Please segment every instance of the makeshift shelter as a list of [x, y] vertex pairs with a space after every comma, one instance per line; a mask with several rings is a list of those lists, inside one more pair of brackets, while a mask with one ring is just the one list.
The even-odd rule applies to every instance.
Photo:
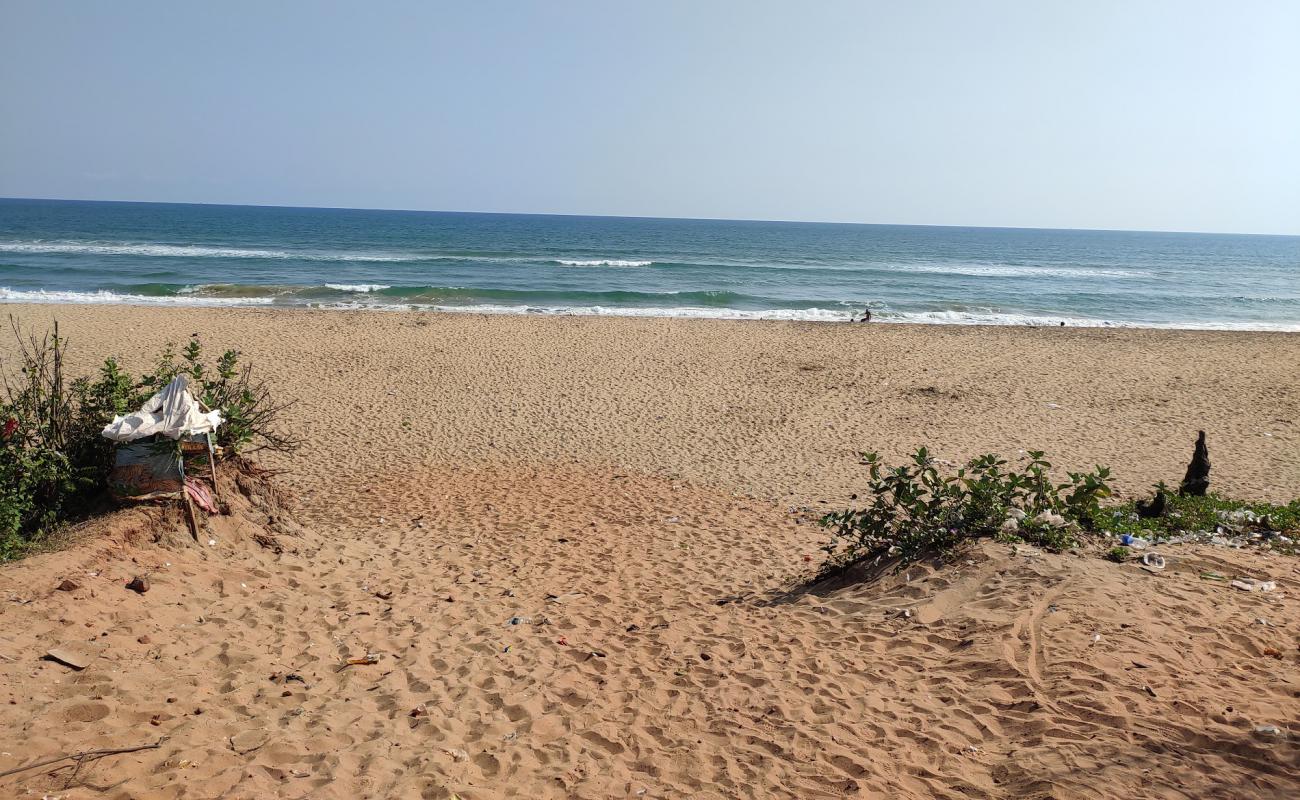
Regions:
[[189, 392], [189, 378], [181, 374], [147, 401], [138, 412], [116, 418], [102, 430], [102, 436], [119, 443], [109, 482], [113, 494], [121, 499], [135, 501], [174, 498], [184, 502], [191, 531], [197, 540], [197, 527], [193, 507], [195, 503], [209, 512], [216, 512], [216, 479], [215, 450], [212, 434], [223, 422], [220, 412], [209, 409]]

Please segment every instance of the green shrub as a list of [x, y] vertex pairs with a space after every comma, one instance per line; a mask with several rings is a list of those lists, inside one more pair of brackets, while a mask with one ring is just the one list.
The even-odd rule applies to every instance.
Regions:
[[118, 373], [107, 365], [99, 380], [66, 381], [63, 365], [67, 344], [55, 328], [53, 334], [24, 334], [11, 317], [11, 327], [17, 340], [20, 364], [16, 376], [3, 375], [4, 394], [0, 401], [0, 560], [19, 556], [29, 542], [39, 538], [53, 525], [87, 503], [107, 475], [109, 447], [93, 440], [100, 433], [92, 414], [114, 394]]
[[68, 381], [63, 369], [68, 344], [55, 327], [53, 333], [39, 336], [23, 331], [11, 316], [11, 328], [19, 346], [17, 371], [0, 370], [3, 392], [0, 396], [0, 561], [19, 557], [61, 522], [91, 511], [103, 494], [114, 457], [114, 443], [102, 437], [101, 430], [116, 416], [134, 411], [179, 373], [191, 377], [191, 390], [211, 408], [220, 409], [227, 422], [217, 429], [217, 442], [231, 454], [264, 448], [288, 451], [297, 447], [297, 441], [277, 429], [286, 405], [275, 403], [265, 383], [254, 379], [250, 365], [240, 365], [237, 351], [226, 351], [212, 369], [204, 365], [198, 338], [192, 339], [178, 361], [172, 344], [165, 347], [149, 373], [134, 381], [113, 358], [106, 359], [96, 376]]
[[233, 453], [248, 452], [265, 449], [290, 453], [298, 447], [300, 441], [280, 429], [279, 423], [290, 403], [276, 403], [266, 382], [254, 377], [251, 365], [240, 363], [240, 353], [235, 350], [226, 350], [212, 367], [204, 364], [202, 348], [198, 337], [191, 337], [178, 362], [174, 344], [167, 344], [156, 360], [152, 371], [141, 379], [140, 385], [152, 393], [158, 391], [178, 375], [185, 375], [191, 379], [191, 391], [209, 408], [221, 410], [224, 421], [215, 434], [217, 444]]
[[1008, 468], [1008, 462], [991, 453], [971, 460], [951, 474], [944, 474], [924, 446], [916, 451], [907, 465], [886, 468], [876, 453], [865, 453], [862, 457], [869, 473], [864, 505], [825, 515], [820, 523], [834, 532], [826, 548], [830, 566], [841, 566], [872, 558], [897, 557], [902, 566], [930, 553], [946, 551], [963, 541], [989, 537], [1012, 537], [1056, 551], [1074, 546], [1079, 529], [1091, 530], [1100, 511], [1098, 501], [1110, 495], [1108, 469], [1100, 466], [1090, 473], [1067, 473], [1069, 481], [1054, 484], [1049, 474], [1051, 467], [1039, 450], [1030, 452], [1022, 468]]

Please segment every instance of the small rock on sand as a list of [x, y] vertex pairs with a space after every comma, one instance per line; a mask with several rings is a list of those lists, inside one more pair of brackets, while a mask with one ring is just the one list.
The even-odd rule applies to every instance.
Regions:
[[146, 576], [135, 576], [126, 586], [127, 589], [142, 594], [150, 590], [150, 584]]
[[70, 579], [64, 579], [56, 588], [58, 590], [67, 592], [74, 591], [80, 588], [80, 584]]

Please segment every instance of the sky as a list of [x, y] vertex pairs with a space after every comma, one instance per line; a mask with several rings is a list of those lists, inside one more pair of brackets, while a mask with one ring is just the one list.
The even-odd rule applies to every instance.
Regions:
[[994, 226], [1130, 229], [1300, 234], [1300, 2], [1230, 2], [1043, 2], [765, 2], [761, 0], [366, 2], [93, 2], [0, 0], [0, 196], [345, 207]]

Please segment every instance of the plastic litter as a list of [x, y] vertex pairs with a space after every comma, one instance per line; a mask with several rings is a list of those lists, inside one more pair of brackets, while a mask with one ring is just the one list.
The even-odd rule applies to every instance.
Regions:
[[1245, 578], [1231, 581], [1231, 586], [1240, 590], [1252, 592], [1272, 592], [1276, 587], [1276, 583], [1272, 581], [1261, 581], [1251, 578]]
[[1164, 557], [1154, 552], [1149, 552], [1142, 555], [1141, 563], [1146, 567], [1155, 571], [1164, 570], [1166, 565]]
[[341, 671], [351, 666], [366, 665], [373, 665], [379, 662], [381, 655], [373, 652], [369, 652], [362, 656], [350, 658], [343, 664], [338, 667], [336, 671]]
[[219, 411], [204, 411], [202, 404], [195, 399], [189, 390], [189, 379], [182, 375], [176, 377], [163, 389], [151, 397], [138, 412], [125, 416], [118, 416], [102, 430], [101, 435], [114, 441], [125, 443], [155, 435], [162, 435], [172, 439], [179, 439], [185, 434], [206, 433], [213, 431], [224, 422]]
[[1147, 540], [1140, 537], [1136, 537], [1129, 534], [1124, 534], [1119, 538], [1122, 545], [1135, 549], [1144, 549], [1151, 543]]
[[1063, 516], [1050, 511], [1044, 511], [1033, 518], [1033, 522], [1042, 525], [1046, 525], [1052, 527], [1064, 527], [1069, 523]]

